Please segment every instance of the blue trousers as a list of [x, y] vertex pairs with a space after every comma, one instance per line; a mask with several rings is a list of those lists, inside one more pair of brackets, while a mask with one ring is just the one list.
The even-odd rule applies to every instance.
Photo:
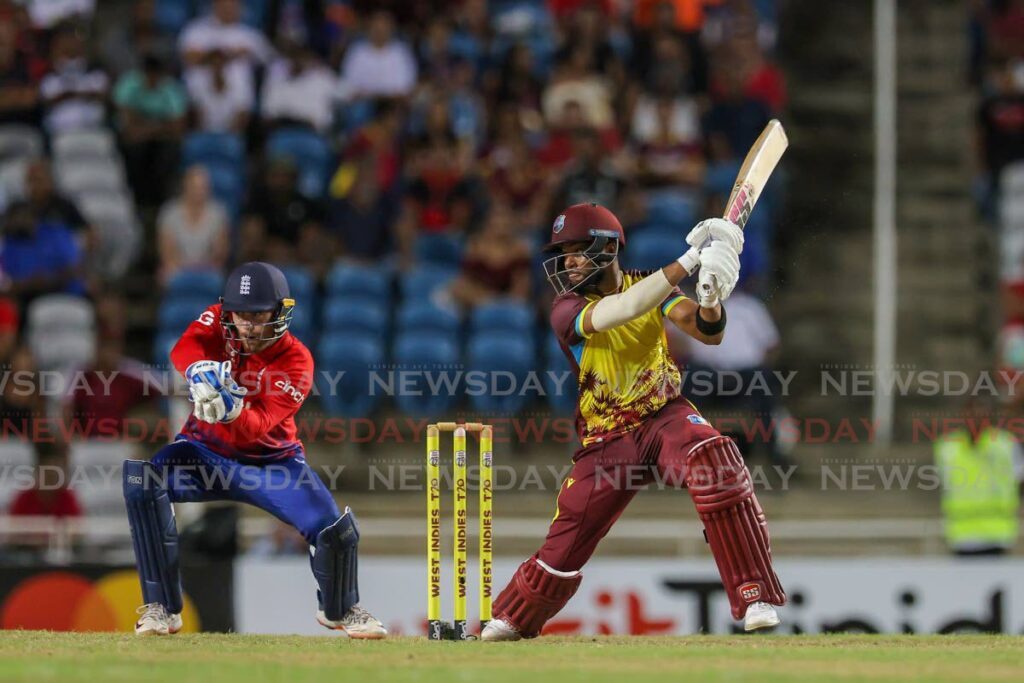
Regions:
[[180, 439], [158, 450], [151, 463], [163, 473], [171, 502], [202, 502], [226, 500], [248, 503], [266, 511], [298, 530], [310, 546], [315, 546], [318, 533], [340, 518], [340, 512], [330, 492], [302, 456], [264, 464], [247, 464], [221, 456], [198, 442], [186, 439]]

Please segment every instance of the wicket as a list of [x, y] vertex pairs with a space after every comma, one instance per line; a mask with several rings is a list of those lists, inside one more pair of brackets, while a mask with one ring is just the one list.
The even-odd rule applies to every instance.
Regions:
[[[467, 465], [467, 432], [479, 432], [479, 542], [478, 553], [480, 584], [479, 606], [481, 631], [491, 617], [492, 579], [492, 559], [493, 435], [492, 426], [480, 423], [439, 422], [428, 426], [426, 444], [427, 466], [427, 515], [428, 601], [427, 612], [429, 640], [441, 640], [449, 637], [455, 640], [471, 639], [467, 628], [466, 603], [468, 558]], [[448, 630], [441, 618], [441, 505], [440, 432], [453, 432], [453, 519], [454, 523], [453, 622]]]

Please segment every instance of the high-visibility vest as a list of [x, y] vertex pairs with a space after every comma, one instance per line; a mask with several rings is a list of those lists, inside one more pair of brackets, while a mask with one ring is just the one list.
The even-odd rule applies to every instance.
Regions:
[[945, 521], [945, 534], [948, 544], [954, 547], [966, 544], [989, 544], [1007, 547], [1014, 545], [1018, 532], [1017, 514], [1019, 503], [1018, 486], [1014, 470], [1014, 438], [1006, 432], [993, 427], [981, 432], [973, 443], [966, 431], [958, 431], [940, 438], [935, 444], [936, 461], [942, 472], [944, 485], [942, 503]]

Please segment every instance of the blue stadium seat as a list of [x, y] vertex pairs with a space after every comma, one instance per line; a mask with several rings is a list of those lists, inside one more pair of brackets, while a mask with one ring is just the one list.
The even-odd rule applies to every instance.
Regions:
[[180, 336], [180, 332], [162, 332], [157, 334], [153, 348], [153, 364], [161, 366], [170, 364], [169, 354]]
[[379, 300], [386, 306], [391, 297], [391, 274], [382, 268], [350, 264], [339, 264], [331, 270], [326, 279], [326, 292], [328, 297], [351, 296], [373, 298]]
[[287, 280], [291, 297], [296, 300], [297, 305], [301, 305], [312, 311], [316, 293], [316, 284], [313, 276], [307, 268], [300, 266], [282, 266], [281, 269]]
[[312, 198], [321, 198], [324, 194], [328, 177], [332, 170], [331, 166], [332, 154], [326, 141], [316, 133], [310, 130], [297, 128], [285, 128], [273, 133], [267, 143], [267, 151], [270, 156], [284, 156], [292, 159], [299, 171], [299, 191]]
[[557, 339], [553, 334], [549, 334], [545, 348], [545, 374], [543, 382], [549, 404], [554, 411], [560, 414], [571, 414], [575, 412], [578, 393], [578, 384], [568, 360], [562, 351]]
[[167, 298], [161, 303], [158, 315], [158, 322], [161, 333], [168, 333], [181, 334], [189, 324], [193, 321], [209, 306], [214, 303], [205, 297], [182, 297], [180, 298]]
[[423, 265], [415, 268], [409, 272], [400, 276], [400, 285], [403, 299], [407, 301], [429, 299], [435, 290], [450, 283], [459, 273], [455, 269]]
[[469, 392], [470, 403], [473, 410], [491, 414], [517, 414], [523, 410], [531, 396], [522, 391], [530, 372], [536, 369], [535, 355], [532, 341], [502, 332], [487, 332], [472, 336], [467, 346], [467, 370], [486, 373], [487, 390]]
[[415, 334], [419, 332], [426, 332], [446, 335], [452, 339], [456, 339], [460, 328], [460, 322], [458, 316], [452, 311], [441, 308], [426, 300], [408, 300], [401, 305], [396, 316], [396, 331], [400, 334]]
[[241, 170], [245, 155], [244, 144], [240, 136], [230, 133], [197, 132], [187, 135], [183, 143], [182, 156], [183, 165], [187, 167], [194, 164], [222, 164], [235, 166], [237, 170]]
[[463, 245], [462, 240], [455, 236], [442, 234], [428, 234], [417, 236], [415, 244], [415, 251], [418, 262], [454, 268], [460, 266], [463, 254]]
[[170, 298], [193, 297], [208, 297], [213, 304], [223, 293], [224, 278], [218, 271], [205, 269], [197, 270], [187, 269], [178, 272], [171, 278], [167, 286], [166, 296]]
[[155, 16], [158, 26], [166, 33], [175, 35], [179, 33], [192, 16], [192, 10], [191, 3], [186, 0], [157, 0], [155, 8]]
[[232, 163], [209, 161], [202, 164], [209, 175], [212, 193], [217, 200], [221, 202], [232, 217], [237, 217], [243, 197], [244, 181], [242, 174], [238, 168]]
[[402, 412], [415, 417], [438, 418], [449, 415], [462, 391], [460, 384], [456, 379], [458, 371], [451, 367], [459, 361], [458, 347], [454, 340], [443, 334], [435, 334], [420, 331], [399, 335], [395, 340], [392, 359], [396, 367], [396, 377], [394, 385], [396, 407]]
[[705, 189], [709, 192], [715, 194], [724, 194], [727, 198], [731, 191], [741, 164], [741, 161], [726, 161], [712, 164], [708, 166], [705, 177]]
[[497, 300], [477, 307], [473, 310], [470, 320], [471, 330], [475, 333], [481, 333], [491, 331], [506, 331], [517, 334], [531, 335], [536, 319], [533, 310], [526, 304], [520, 301], [512, 300]]
[[317, 385], [322, 406], [329, 415], [348, 417], [366, 417], [372, 414], [380, 402], [381, 392], [370, 393], [371, 372], [383, 365], [386, 358], [385, 349], [379, 336], [354, 332], [336, 332], [324, 335], [317, 348]]
[[310, 303], [304, 300], [297, 300], [292, 319], [288, 330], [310, 348], [313, 343], [315, 336], [315, 332], [313, 316], [313, 309]]
[[623, 267], [642, 271], [653, 270], [662, 267], [683, 252], [685, 244], [684, 239], [685, 235], [675, 235], [659, 233], [640, 233], [627, 240], [627, 244], [621, 255]]
[[685, 237], [686, 232], [695, 224], [695, 207], [692, 198], [685, 193], [673, 191], [660, 191], [651, 194], [648, 198], [647, 205], [648, 213], [647, 220], [649, 224], [669, 227], [677, 230], [681, 237]]
[[369, 298], [342, 296], [329, 297], [324, 305], [322, 330], [326, 333], [355, 332], [374, 336], [379, 340], [385, 340], [388, 327], [388, 312], [380, 300]]

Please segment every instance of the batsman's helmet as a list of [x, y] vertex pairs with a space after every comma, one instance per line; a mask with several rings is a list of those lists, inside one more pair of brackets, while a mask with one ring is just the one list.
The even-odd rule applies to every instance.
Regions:
[[[595, 287], [603, 270], [616, 260], [619, 250], [625, 246], [625, 237], [622, 225], [611, 211], [595, 203], [582, 203], [568, 207], [555, 220], [552, 227], [551, 241], [542, 248], [544, 252], [558, 252], [544, 262], [545, 274], [558, 295], [578, 290], [583, 291]], [[580, 252], [587, 257], [587, 264], [579, 268], [566, 268], [565, 261], [564, 245], [578, 243], [584, 245]], [[583, 271], [586, 277], [575, 283], [571, 282], [569, 275]], [[615, 249], [609, 252], [605, 250], [609, 243], [614, 243]]]
[[273, 312], [271, 319], [264, 327], [263, 341], [275, 341], [284, 336], [288, 329], [294, 312], [295, 302], [291, 297], [285, 273], [273, 265], [262, 262], [249, 262], [236, 267], [227, 278], [223, 295], [220, 300], [222, 307], [221, 323], [229, 350], [233, 353], [245, 355], [237, 328], [229, 314], [233, 312]]

